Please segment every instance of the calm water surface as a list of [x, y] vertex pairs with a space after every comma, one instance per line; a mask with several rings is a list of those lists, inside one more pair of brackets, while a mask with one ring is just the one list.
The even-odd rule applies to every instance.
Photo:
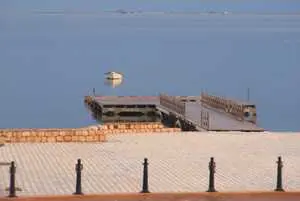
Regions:
[[[300, 1], [243, 1], [237, 4], [232, 1], [200, 1], [196, 3], [185, 3], [181, 1], [154, 3], [129, 0], [125, 1], [86, 1], [30, 1], [0, 1], [0, 89], [1, 93], [0, 116], [0, 127], [79, 127], [94, 123], [83, 104], [83, 96], [91, 94], [93, 86], [100, 95], [157, 95], [160, 91], [175, 95], [198, 95], [203, 90], [240, 99], [245, 99], [247, 88], [251, 89], [251, 100], [257, 105], [260, 125], [267, 129], [300, 131], [300, 125], [300, 13]], [[111, 70], [122, 71], [125, 75], [124, 83], [119, 88], [112, 88], [104, 84], [103, 73]], [[133, 14], [124, 14], [108, 12], [118, 8], [145, 11]], [[202, 13], [208, 11], [224, 11], [225, 9], [233, 13], [227, 15]], [[179, 11], [185, 13], [163, 13], [162, 11]]]

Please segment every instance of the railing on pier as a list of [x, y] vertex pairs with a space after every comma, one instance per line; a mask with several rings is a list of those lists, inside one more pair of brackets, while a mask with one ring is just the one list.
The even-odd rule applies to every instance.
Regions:
[[205, 111], [201, 111], [200, 125], [201, 127], [202, 128], [206, 130], [210, 130], [210, 123], [209, 112]]
[[209, 95], [206, 93], [201, 93], [201, 102], [210, 106], [217, 109], [220, 109], [237, 117], [238, 117], [239, 120], [244, 120], [244, 111], [243, 104], [238, 103], [235, 101], [221, 97], [217, 96]]
[[85, 96], [84, 99], [84, 103], [87, 104], [91, 104], [93, 102], [93, 98], [90, 96]]
[[185, 116], [186, 109], [185, 104], [185, 102], [183, 102], [178, 98], [169, 96], [166, 94], [160, 94], [159, 98], [160, 104], [161, 105], [166, 108], [179, 114], [183, 116]]

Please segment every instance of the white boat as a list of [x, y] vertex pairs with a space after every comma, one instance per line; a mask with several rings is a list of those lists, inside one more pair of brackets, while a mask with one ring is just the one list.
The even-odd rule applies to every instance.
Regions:
[[118, 79], [122, 79], [123, 78], [123, 74], [122, 73], [114, 72], [109, 72], [105, 73], [106, 75], [106, 79], [114, 80]]

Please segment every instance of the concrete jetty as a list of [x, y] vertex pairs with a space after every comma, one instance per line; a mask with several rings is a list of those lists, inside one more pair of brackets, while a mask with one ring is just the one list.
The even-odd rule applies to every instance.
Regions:
[[133, 121], [152, 122], [161, 122], [166, 126], [179, 128], [183, 131], [239, 131], [260, 132], [265, 130], [258, 125], [256, 107], [254, 104], [250, 103], [202, 93], [200, 96], [170, 96], [166, 94], [161, 94], [158, 96], [86, 96], [84, 100], [85, 104], [92, 113], [94, 117], [102, 122], [129, 122]]

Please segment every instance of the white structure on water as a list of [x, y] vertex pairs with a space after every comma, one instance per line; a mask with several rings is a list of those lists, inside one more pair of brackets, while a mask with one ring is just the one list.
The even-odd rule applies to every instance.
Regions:
[[105, 73], [106, 77], [106, 79], [114, 80], [117, 79], [122, 79], [123, 78], [123, 74], [118, 72], [112, 72], [114, 71]]

